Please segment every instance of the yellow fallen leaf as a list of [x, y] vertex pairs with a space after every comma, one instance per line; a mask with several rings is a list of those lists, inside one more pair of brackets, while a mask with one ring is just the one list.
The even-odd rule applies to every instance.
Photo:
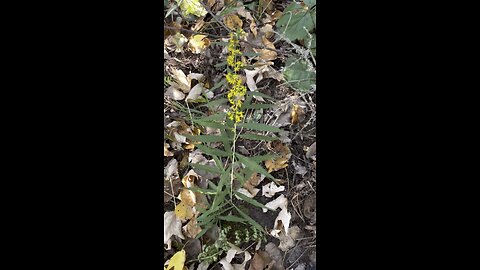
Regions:
[[[184, 14], [184, 15], [189, 16], [187, 15], [192, 14], [198, 17], [204, 16], [208, 13], [207, 12], [206, 10], [200, 2], [200, 0], [176, 0], [177, 4], [179, 4], [181, 9]], [[180, 269], [179, 269], [177, 270], [182, 270]]]
[[183, 270], [184, 264], [186, 259], [186, 255], [185, 250], [182, 249], [182, 250], [176, 253], [171, 257], [168, 265], [166, 269], [167, 270], [169, 270], [173, 268], [173, 270]]
[[207, 47], [209, 46], [210, 42], [206, 35], [192, 35], [189, 40], [188, 48], [194, 53], [197, 54], [204, 52]]
[[195, 148], [195, 144], [193, 144], [187, 143], [183, 148], [186, 150], [193, 150]]
[[299, 121], [299, 117], [303, 116], [304, 114], [303, 110], [299, 105], [295, 104], [292, 106], [291, 115], [291, 123], [294, 124], [298, 123]]
[[226, 15], [223, 20], [225, 24], [229, 29], [233, 30], [242, 28], [243, 24], [242, 20], [236, 15], [232, 14], [228, 15]]
[[194, 216], [193, 209], [193, 208], [182, 201], [175, 207], [175, 215], [181, 220], [186, 220], [190, 219]]

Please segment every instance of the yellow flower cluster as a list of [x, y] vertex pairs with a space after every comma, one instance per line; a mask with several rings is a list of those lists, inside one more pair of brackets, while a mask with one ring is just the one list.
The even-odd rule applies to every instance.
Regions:
[[228, 48], [229, 55], [227, 57], [227, 62], [228, 66], [232, 67], [235, 73], [227, 72], [226, 79], [230, 86], [231, 87], [227, 97], [231, 105], [231, 110], [227, 114], [229, 118], [237, 123], [242, 121], [244, 114], [240, 109], [242, 105], [242, 100], [246, 93], [246, 86], [242, 85], [242, 81], [237, 73], [243, 67], [243, 63], [240, 61], [235, 61], [237, 56], [241, 55], [240, 49], [237, 49], [239, 41], [234, 37], [233, 33], [231, 33]]

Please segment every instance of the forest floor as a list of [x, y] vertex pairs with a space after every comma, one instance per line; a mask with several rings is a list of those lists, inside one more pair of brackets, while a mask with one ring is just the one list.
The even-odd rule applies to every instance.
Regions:
[[[164, 102], [164, 165], [164, 218], [170, 212], [174, 221], [166, 217], [165, 244], [164, 260], [166, 268], [180, 250], [185, 250], [185, 257], [181, 265], [190, 270], [199, 269], [247, 269], [251, 270], [268, 269], [314, 269], [316, 264], [316, 127], [315, 47], [311, 42], [315, 29], [305, 29], [306, 34], [296, 38], [294, 26], [307, 24], [304, 20], [313, 20], [313, 28], [317, 20], [309, 12], [316, 12], [316, 1], [299, 2], [263, 0], [243, 1], [214, 0], [196, 1], [171, 1], [165, 1], [164, 38], [165, 73]], [[187, 185], [188, 179], [195, 179], [197, 186], [207, 188], [207, 181], [218, 184], [219, 178], [189, 166], [196, 162], [207, 164], [211, 158], [186, 136], [200, 134], [215, 135], [217, 130], [199, 125], [192, 120], [226, 112], [229, 107], [224, 97], [229, 90], [225, 82], [227, 49], [231, 31], [242, 29], [240, 36], [240, 49], [243, 53], [242, 60], [246, 67], [241, 76], [249, 91], [256, 91], [272, 98], [253, 97], [251, 104], [268, 104], [268, 106], [258, 106], [246, 111], [245, 119], [272, 126], [283, 130], [275, 141], [241, 139], [235, 142], [236, 151], [247, 157], [275, 153], [281, 157], [259, 162], [276, 180], [275, 184], [260, 174], [254, 174], [257, 180], [249, 189], [251, 198], [264, 205], [281, 197], [286, 199], [286, 212], [289, 218], [276, 235], [271, 233], [276, 229], [276, 218], [280, 218], [279, 211], [265, 211], [237, 198], [233, 201], [267, 232], [265, 241], [258, 245], [254, 242], [240, 246], [241, 252], [220, 254], [213, 262], [202, 264], [198, 257], [208, 244], [216, 241], [222, 222], [218, 222], [201, 237], [196, 237], [203, 228], [199, 226], [194, 231], [187, 220], [177, 214], [182, 191]], [[287, 21], [288, 25], [282, 27], [282, 21]], [[209, 145], [215, 148], [217, 144], [213, 143]], [[302, 16], [297, 18], [288, 14]], [[272, 135], [267, 132], [261, 135]], [[206, 201], [211, 202], [210, 196]]]

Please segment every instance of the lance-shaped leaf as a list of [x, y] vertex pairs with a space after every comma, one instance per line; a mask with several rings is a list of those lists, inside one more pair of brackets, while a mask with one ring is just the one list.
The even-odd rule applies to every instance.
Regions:
[[257, 163], [249, 158], [237, 153], [235, 153], [235, 154], [240, 161], [248, 168], [253, 171], [260, 173], [273, 180], [275, 180], [275, 178], [271, 175], [262, 167]]

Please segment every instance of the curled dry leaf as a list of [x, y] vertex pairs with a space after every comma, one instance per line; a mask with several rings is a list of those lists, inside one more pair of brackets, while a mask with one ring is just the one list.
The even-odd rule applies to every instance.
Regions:
[[250, 21], [250, 23], [249, 27], [253, 35], [256, 37], [258, 32], [257, 31], [257, 27], [254, 19], [249, 11], [243, 6], [238, 8], [237, 7], [236, 13]]
[[316, 142], [314, 142], [308, 149], [306, 155], [307, 158], [310, 158], [315, 160], [315, 158], [314, 158], [316, 154]]
[[183, 227], [183, 229], [184, 235], [189, 238], [194, 238], [196, 237], [198, 233], [200, 233], [202, 229], [197, 224], [197, 220], [195, 216]]
[[185, 98], [185, 94], [179, 90], [171, 86], [170, 85], [167, 89], [167, 91], [165, 93], [165, 97], [168, 97], [178, 101], [179, 100], [183, 100]]
[[270, 198], [274, 196], [277, 192], [280, 192], [285, 190], [285, 187], [283, 186], [277, 186], [274, 182], [270, 182], [270, 183], [263, 186], [262, 189], [262, 195], [267, 197]]
[[164, 157], [174, 156], [173, 155], [173, 153], [172, 153], [168, 150], [170, 146], [169, 144], [165, 143], [164, 144]]
[[249, 193], [253, 195], [254, 198], [259, 191], [260, 190], [256, 188], [258, 185], [265, 177], [264, 175], [261, 175], [257, 173], [253, 173], [251, 177], [244, 183], [243, 187], [248, 190]]
[[168, 245], [167, 250], [171, 250], [171, 237], [174, 235], [178, 236], [181, 239], [185, 239], [182, 233], [181, 229], [182, 225], [181, 221], [177, 218], [175, 213], [173, 211], [169, 211], [164, 213], [164, 244]]
[[208, 39], [206, 35], [192, 35], [189, 40], [189, 42], [188, 46], [191, 51], [196, 54], [203, 53], [205, 50], [210, 44], [210, 40]]
[[[259, 64], [255, 66], [254, 70], [245, 70], [246, 78], [246, 83], [250, 91], [254, 91], [258, 89], [257, 88], [256, 84], [260, 82], [263, 78], [272, 78], [278, 81], [284, 80], [283, 79], [283, 75], [279, 72], [274, 69], [269, 65], [265, 64]], [[262, 99], [263, 100], [258, 99], [256, 100], [265, 101]], [[255, 79], [256, 75], [258, 77]]]
[[194, 186], [195, 182], [198, 182], [199, 180], [199, 176], [194, 170], [190, 170], [182, 179], [182, 183], [184, 187], [189, 188]]
[[[178, 193], [182, 184], [181, 183], [178, 172], [178, 161], [174, 158], [169, 161], [164, 169], [164, 203], [169, 201], [173, 197], [169, 194], [175, 195], [174, 196]], [[172, 191], [172, 187], [173, 185], [173, 189]]]
[[191, 89], [189, 94], [188, 95], [185, 99], [185, 101], [194, 101], [198, 100], [201, 96], [201, 95], [204, 90], [203, 86], [199, 83], [198, 83]]
[[[230, 247], [231, 247], [227, 252], [227, 254], [225, 258], [221, 259], [219, 263], [222, 264], [223, 268], [226, 270], [244, 270], [245, 268], [246, 263], [251, 259], [251, 256], [249, 252], [245, 251], [243, 251], [239, 248], [234, 245], [229, 243]], [[240, 253], [245, 253], [245, 257], [244, 261], [240, 264], [230, 264], [232, 260], [236, 254], [242, 254]]]
[[286, 234], [288, 234], [291, 217], [291, 214], [288, 212], [287, 207], [283, 207], [285, 208], [282, 208], [279, 214], [275, 220], [274, 227], [275, 228], [271, 231], [271, 235], [277, 238], [279, 238], [279, 234], [282, 230], [282, 227]]
[[188, 40], [184, 35], [179, 32], [178, 31], [175, 35], [171, 35], [166, 38], [168, 39], [165, 39], [164, 47], [167, 47], [168, 49], [173, 51], [173, 49], [176, 53], [180, 53], [183, 52], [183, 49]]
[[190, 90], [191, 86], [191, 80], [188, 79], [184, 72], [180, 69], [171, 68], [172, 77], [174, 81], [170, 83], [172, 84], [170, 85], [177, 89], [182, 91], [187, 94]]

